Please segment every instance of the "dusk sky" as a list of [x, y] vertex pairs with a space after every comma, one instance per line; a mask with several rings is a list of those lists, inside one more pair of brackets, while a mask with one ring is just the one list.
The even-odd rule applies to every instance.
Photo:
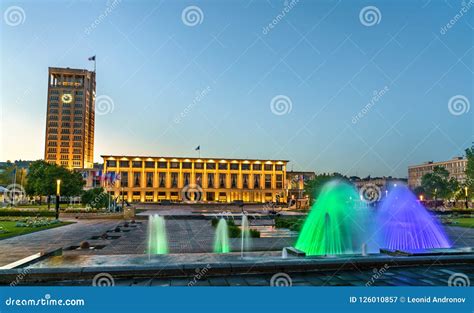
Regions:
[[[88, 57], [97, 55], [97, 97], [94, 160], [99, 161], [102, 154], [169, 156], [197, 156], [196, 147], [200, 144], [202, 157], [282, 159], [290, 160], [289, 169], [322, 172], [339, 172], [347, 175], [407, 177], [407, 166], [431, 160], [438, 161], [461, 155], [474, 139], [473, 52], [474, 3], [457, 1], [303, 1], [108, 1], [2, 1], [1, 48], [1, 161], [18, 159], [31, 160], [43, 158], [46, 111], [48, 67], [94, 68]], [[375, 22], [361, 13], [366, 6], [376, 6]], [[19, 7], [19, 23], [10, 15], [12, 7]], [[454, 21], [464, 7], [466, 12]]]

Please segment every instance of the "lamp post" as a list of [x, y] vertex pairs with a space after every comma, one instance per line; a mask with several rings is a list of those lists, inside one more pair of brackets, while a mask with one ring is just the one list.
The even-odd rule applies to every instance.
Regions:
[[437, 188], [435, 188], [434, 191], [434, 195], [435, 207], [435, 211], [437, 208]]
[[468, 209], [468, 187], [466, 186], [464, 187], [465, 195], [465, 208]]
[[59, 219], [59, 208], [60, 196], [60, 192], [61, 180], [59, 179], [55, 182], [57, 183], [56, 196], [56, 202], [55, 206], [56, 210], [56, 219]]
[[121, 198], [122, 206], [121, 208], [123, 213], [124, 209], [124, 189], [122, 185], [121, 188], [121, 196], [122, 200]]

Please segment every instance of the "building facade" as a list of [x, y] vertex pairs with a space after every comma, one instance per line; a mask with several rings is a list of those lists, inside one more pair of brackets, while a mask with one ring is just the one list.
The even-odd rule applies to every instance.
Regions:
[[287, 171], [287, 179], [288, 197], [291, 199], [302, 199], [306, 197], [304, 193], [304, 185], [306, 181], [314, 179], [316, 175], [315, 172], [301, 171]]
[[95, 108], [95, 93], [96, 87], [95, 72], [80, 69], [60, 68], [55, 68], [49, 67], [48, 90], [45, 147], [45, 160], [50, 163], [61, 165], [71, 169], [82, 168], [93, 168]]
[[227, 202], [240, 201], [253, 203], [274, 202], [286, 202], [286, 168], [288, 161], [284, 160], [258, 160], [242, 159], [149, 157], [121, 156], [103, 155], [104, 163], [103, 173], [106, 177], [103, 182], [104, 188], [116, 198], [130, 202], [158, 202], [165, 201], [202, 202]]
[[433, 172], [433, 170], [436, 166], [440, 166], [445, 168], [449, 173], [449, 178], [454, 178], [460, 183], [464, 183], [466, 178], [466, 174], [465, 173], [467, 165], [467, 159], [460, 157], [456, 157], [450, 160], [438, 162], [427, 162], [423, 164], [410, 166], [408, 168], [408, 183], [411, 188], [415, 188], [421, 185], [421, 180], [424, 175]]

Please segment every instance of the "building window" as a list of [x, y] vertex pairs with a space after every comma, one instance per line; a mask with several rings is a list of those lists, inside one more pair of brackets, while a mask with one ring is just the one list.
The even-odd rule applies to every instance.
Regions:
[[167, 168], [167, 163], [165, 162], [158, 162], [158, 168]]
[[166, 186], [166, 173], [164, 173], [160, 172], [159, 175], [159, 187], [161, 188], [165, 188]]
[[106, 161], [107, 167], [116, 167], [117, 163], [115, 160], [108, 160]]
[[267, 171], [272, 171], [273, 169], [273, 164], [265, 164], [264, 166], [264, 170]]
[[215, 193], [213, 192], [207, 192], [206, 195], [207, 201], [213, 201], [215, 200], [214, 196], [215, 198]]
[[248, 185], [249, 187], [248, 183], [248, 179], [249, 175], [247, 174], [243, 174], [243, 187], [244, 189], [248, 189], [249, 188]]
[[147, 174], [146, 172], [146, 187], [153, 187], [153, 173], [148, 172]]
[[219, 174], [219, 188], [226, 188], [226, 184], [225, 183], [226, 179], [226, 175], [224, 174]]
[[232, 170], [238, 170], [239, 168], [239, 164], [237, 163], [231, 163], [230, 168]]
[[260, 189], [260, 175], [256, 175], [258, 174], [254, 175], [254, 189]]
[[190, 181], [190, 173], [184, 173], [184, 186], [185, 186], [189, 185]]
[[250, 170], [250, 164], [245, 163], [241, 165], [242, 170]]
[[276, 171], [282, 171], [283, 169], [283, 165], [276, 165], [275, 168]]
[[267, 174], [265, 176], [265, 188], [267, 189], [271, 189], [271, 175]]
[[132, 175], [134, 175], [133, 177], [134, 187], [140, 187], [140, 173], [138, 172], [136, 172]]
[[203, 163], [199, 162], [195, 162], [197, 163], [194, 163], [194, 168], [197, 169], [203, 169]]
[[178, 173], [171, 173], [171, 186], [172, 188], [176, 188], [178, 185]]
[[120, 161], [119, 164], [121, 168], [125, 167], [128, 168], [129, 166], [129, 161]]
[[261, 164], [253, 164], [252, 168], [254, 169], [252, 170], [259, 171], [260, 171], [262, 167], [261, 168]]
[[146, 161], [145, 164], [145, 168], [154, 168], [155, 166], [155, 162], [151, 161]]
[[183, 162], [182, 164], [182, 168], [185, 169], [191, 169], [192, 167], [192, 166], [191, 162]]
[[132, 161], [132, 167], [135, 168], [141, 168], [142, 166], [142, 161]]
[[128, 172], [121, 172], [121, 187], [128, 187]]
[[218, 169], [221, 170], [227, 170], [228, 168], [228, 164], [226, 163], [219, 163]]
[[171, 162], [170, 165], [171, 168], [175, 169], [179, 168], [179, 162]]
[[215, 163], [207, 163], [206, 166], [207, 169], [214, 170], [216, 168]]
[[196, 185], [197, 185], [201, 187], [202, 185], [202, 175], [201, 173], [197, 173], [195, 176]]
[[212, 173], [208, 173], [208, 184], [207, 182], [208, 188], [214, 188], [214, 174]]
[[237, 188], [237, 174], [231, 174], [231, 188]]

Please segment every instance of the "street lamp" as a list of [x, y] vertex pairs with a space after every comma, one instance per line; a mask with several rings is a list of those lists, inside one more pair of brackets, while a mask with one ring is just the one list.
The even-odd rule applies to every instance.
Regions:
[[421, 202], [422, 202], [424, 197], [421, 193], [419, 196], [420, 203]]
[[465, 208], [468, 209], [468, 187], [466, 186], [464, 187], [465, 195]]
[[56, 206], [55, 204], [56, 212], [56, 219], [59, 219], [59, 208], [60, 196], [60, 192], [61, 180], [59, 179], [55, 182], [57, 183], [56, 186], [57, 187], [56, 192]]

